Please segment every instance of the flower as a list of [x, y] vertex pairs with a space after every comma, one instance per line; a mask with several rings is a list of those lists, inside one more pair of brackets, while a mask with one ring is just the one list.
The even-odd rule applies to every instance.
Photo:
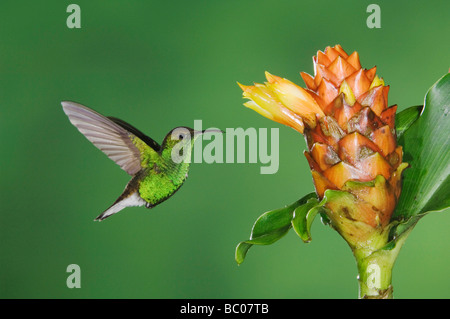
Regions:
[[353, 248], [372, 238], [373, 233], [379, 233], [387, 229], [401, 191], [401, 173], [409, 165], [402, 162], [403, 153], [402, 147], [397, 145], [395, 122], [396, 104], [388, 108], [388, 96], [389, 88], [381, 77], [376, 74], [376, 67], [365, 69], [361, 67], [358, 53], [347, 54], [340, 45], [320, 50], [314, 58], [314, 76], [301, 72], [306, 88], [301, 87], [288, 80], [266, 72], [267, 83], [250, 86], [239, 84], [245, 98], [250, 99], [244, 105], [270, 119], [293, 128], [305, 136], [308, 148], [304, 153], [310, 166], [315, 187], [319, 199], [326, 199], [327, 214], [332, 224], [349, 243]]

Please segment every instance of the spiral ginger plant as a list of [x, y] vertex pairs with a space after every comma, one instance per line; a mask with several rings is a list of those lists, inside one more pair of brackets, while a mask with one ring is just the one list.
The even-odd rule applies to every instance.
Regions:
[[[407, 236], [419, 219], [430, 211], [442, 210], [449, 206], [449, 138], [441, 133], [449, 130], [447, 116], [450, 105], [450, 74], [441, 78], [426, 94], [424, 106], [415, 106], [396, 114], [397, 105], [388, 106], [389, 87], [377, 73], [376, 67], [366, 69], [361, 66], [358, 51], [348, 55], [339, 44], [318, 52], [314, 59], [314, 76], [301, 72], [306, 88], [301, 87], [288, 80], [266, 72], [267, 83], [248, 86], [239, 84], [247, 101], [245, 106], [272, 120], [289, 126], [303, 134], [306, 140], [307, 149], [304, 153], [310, 167], [315, 191], [290, 205], [264, 214], [255, 222], [250, 239], [239, 244], [236, 250], [236, 259], [239, 264], [243, 261], [249, 248], [253, 245], [267, 245], [276, 241], [293, 228], [305, 243], [311, 240], [310, 227], [317, 214], [344, 238], [352, 250], [357, 263], [360, 298], [393, 298], [392, 269], [399, 251]], [[427, 168], [434, 164], [432, 173], [427, 172]], [[434, 146], [437, 139], [440, 143], [438, 150]], [[408, 158], [408, 163], [402, 160]]]

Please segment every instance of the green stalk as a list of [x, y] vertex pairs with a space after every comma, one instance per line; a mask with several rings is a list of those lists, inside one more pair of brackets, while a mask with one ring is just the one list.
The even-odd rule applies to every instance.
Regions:
[[393, 299], [392, 273], [393, 267], [400, 250], [409, 233], [409, 231], [396, 240], [394, 247], [386, 248], [387, 240], [387, 236], [382, 234], [377, 239], [370, 242], [370, 244], [359, 248], [355, 248], [353, 251], [357, 264], [358, 272], [359, 294], [359, 298], [364, 299]]
[[396, 257], [392, 255], [392, 251], [375, 251], [366, 256], [361, 256], [360, 252], [355, 252], [355, 256], [357, 261], [359, 289], [359, 298], [393, 299], [393, 290], [391, 282], [392, 280], [392, 270]]

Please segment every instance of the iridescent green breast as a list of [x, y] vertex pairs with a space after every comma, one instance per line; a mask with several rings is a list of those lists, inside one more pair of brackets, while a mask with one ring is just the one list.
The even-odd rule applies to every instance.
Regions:
[[149, 206], [154, 206], [169, 198], [171, 196], [182, 186], [187, 176], [187, 172], [181, 176], [177, 174], [173, 174], [176, 172], [170, 172], [163, 170], [156, 166], [154, 168], [149, 170], [147, 174], [141, 179], [139, 187], [139, 192], [141, 197], [151, 205]]

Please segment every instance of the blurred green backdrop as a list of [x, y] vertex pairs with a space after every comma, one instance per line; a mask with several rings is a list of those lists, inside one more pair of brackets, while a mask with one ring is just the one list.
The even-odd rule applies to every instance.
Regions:
[[[35, 1], [4, 1], [0, 2], [0, 127], [2, 135], [0, 240], [0, 298], [357, 298], [356, 266], [350, 250], [336, 232], [316, 221], [313, 227], [313, 241], [306, 246], [292, 231], [275, 245], [251, 248], [244, 264], [238, 267], [233, 259], [236, 243], [248, 238], [253, 222], [263, 212], [292, 202], [314, 189], [303, 151], [305, 144], [303, 137], [293, 130], [269, 121], [244, 107], [237, 81], [246, 84], [263, 81], [265, 69], [303, 85], [299, 75], [302, 70], [312, 73], [312, 56], [320, 49], [339, 43], [349, 52], [359, 51], [364, 68], [377, 65], [379, 74], [391, 85], [390, 104], [398, 104], [400, 109], [421, 103], [428, 88], [450, 68], [449, 1], [377, 1], [381, 8], [381, 29], [369, 29], [366, 25], [368, 1], [81, 1], [75, 1], [81, 8], [81, 29], [66, 28], [66, 8], [72, 1]], [[69, 123], [60, 106], [61, 100], [73, 100], [91, 107], [106, 115], [113, 115], [128, 121], [159, 142], [171, 128], [180, 125], [192, 126], [195, 119], [202, 119], [204, 127], [280, 127], [280, 168], [276, 175], [259, 175], [260, 164], [194, 164], [187, 182], [173, 198], [154, 209], [129, 208], [102, 223], [93, 222], [94, 218], [115, 200], [129, 179], [128, 175], [93, 146]], [[430, 214], [420, 221], [402, 249], [394, 269], [393, 282], [396, 298], [450, 298], [449, 212]], [[81, 289], [68, 289], [66, 267], [73, 262], [81, 267]]]

